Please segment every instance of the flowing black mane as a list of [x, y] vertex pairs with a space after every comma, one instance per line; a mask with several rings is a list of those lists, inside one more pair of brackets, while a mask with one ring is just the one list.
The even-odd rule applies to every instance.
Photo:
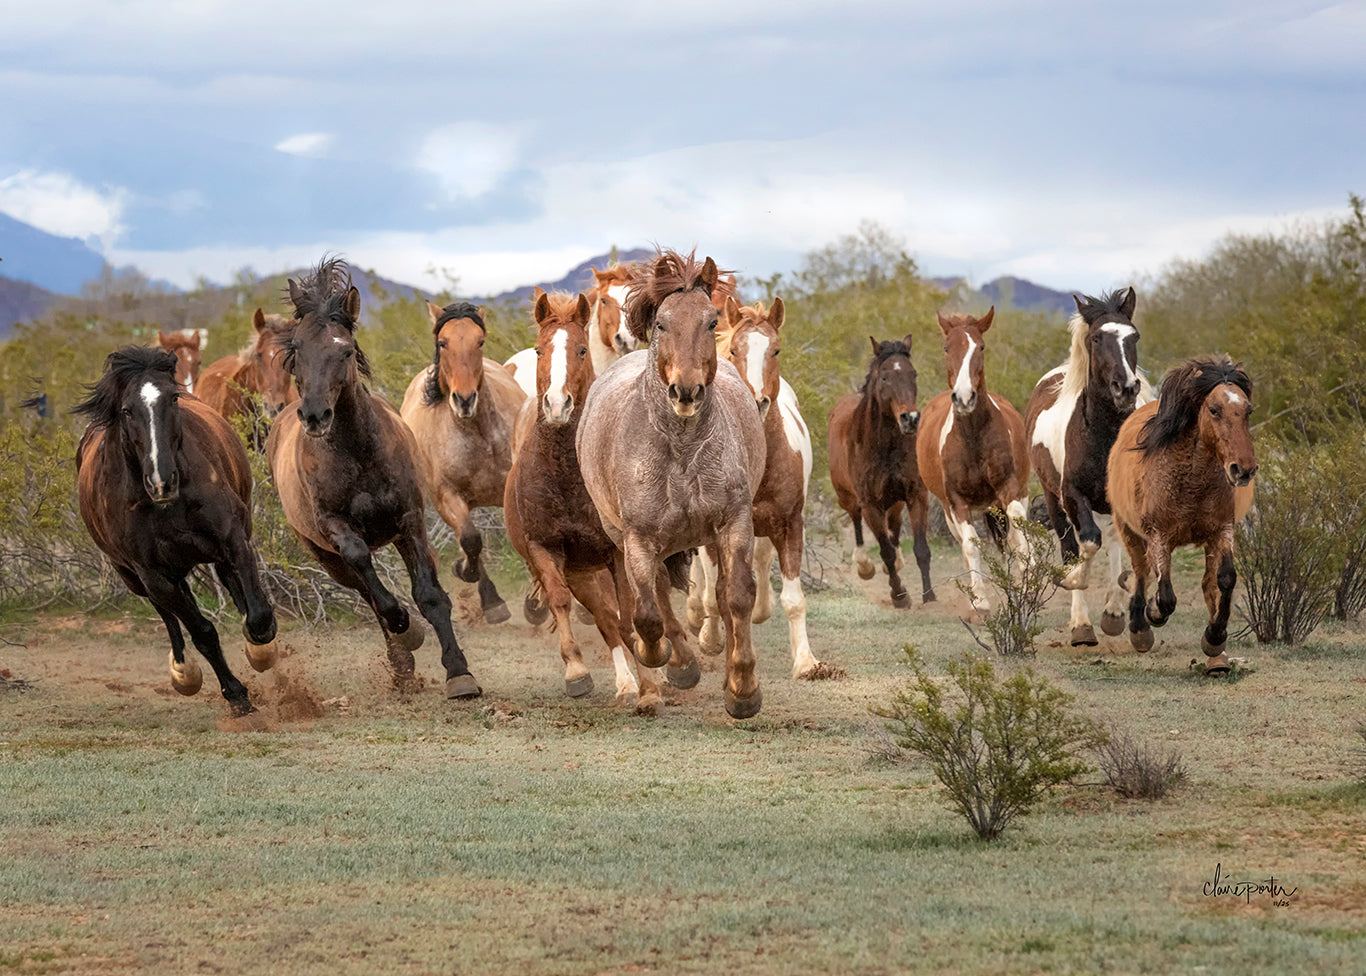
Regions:
[[1252, 391], [1251, 381], [1241, 364], [1236, 364], [1227, 355], [1189, 359], [1169, 371], [1162, 383], [1158, 412], [1144, 423], [1134, 447], [1147, 455], [1171, 446], [1186, 437], [1195, 427], [1199, 418], [1199, 412], [1210, 393], [1222, 384], [1233, 384], [1250, 398]]
[[1093, 324], [1105, 317], [1120, 319], [1130, 323], [1132, 314], [1133, 290], [1130, 286], [1109, 292], [1103, 293], [1098, 298], [1089, 295], [1073, 296], [1079, 313], [1088, 325]]
[[908, 344], [902, 340], [880, 341], [876, 352], [871, 360], [863, 383], [859, 389], [860, 393], [866, 393], [875, 371], [882, 363], [897, 355], [905, 356], [909, 362], [911, 355], [911, 350]]
[[[295, 360], [300, 343], [309, 336], [299, 334], [310, 321], [314, 332], [334, 322], [354, 335], [358, 323], [347, 309], [348, 299], [354, 288], [348, 266], [342, 258], [325, 256], [312, 272], [298, 281], [289, 280], [289, 298], [294, 308], [294, 326], [284, 338], [285, 359], [283, 368], [294, 374]], [[367, 378], [371, 377], [371, 367], [367, 356], [356, 341], [356, 365], [361, 375]]]
[[[449, 322], [464, 319], [472, 320], [487, 335], [487, 330], [485, 321], [481, 311], [478, 307], [468, 302], [455, 302], [445, 306], [433, 326], [434, 336], [438, 334], [443, 326]], [[444, 397], [440, 389], [440, 348], [434, 345], [432, 366], [427, 375], [422, 391], [423, 405], [432, 407], [442, 402]]]
[[160, 378], [174, 388], [177, 356], [160, 348], [129, 345], [114, 351], [106, 359], [105, 372], [101, 379], [90, 387], [88, 396], [72, 409], [76, 414], [88, 416], [92, 425], [98, 428], [109, 428], [117, 421], [123, 392], [139, 380]]

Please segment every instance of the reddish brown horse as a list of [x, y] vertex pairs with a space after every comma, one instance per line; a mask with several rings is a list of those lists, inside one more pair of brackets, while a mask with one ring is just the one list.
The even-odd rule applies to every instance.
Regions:
[[511, 442], [515, 420], [526, 396], [503, 367], [482, 357], [487, 329], [481, 311], [470, 303], [458, 302], [440, 308], [428, 302], [434, 341], [434, 361], [409, 382], [400, 413], [417, 439], [419, 465], [430, 500], [458, 538], [464, 555], [453, 568], [462, 581], [477, 584], [484, 621], [494, 624], [506, 621], [511, 615], [483, 565], [481, 533], [469, 515], [473, 507], [503, 505], [507, 477], [512, 461]]
[[888, 576], [892, 603], [899, 608], [908, 608], [912, 603], [898, 576], [902, 563], [899, 539], [904, 511], [909, 514], [914, 540], [914, 552], [922, 579], [922, 600], [927, 603], [936, 599], [929, 576], [930, 554], [927, 538], [928, 496], [920, 474], [916, 451], [917, 430], [922, 416], [916, 407], [917, 375], [911, 360], [911, 335], [903, 339], [880, 342], [870, 336], [873, 356], [860, 393], [843, 396], [833, 405], [828, 424], [828, 447], [831, 478], [838, 503], [851, 517], [855, 538], [855, 563], [861, 578], [870, 580], [876, 571], [863, 548], [863, 521], [867, 522], [875, 538]]
[[304, 544], [336, 581], [358, 592], [372, 608], [385, 634], [388, 658], [400, 683], [406, 683], [415, 671], [412, 651], [422, 643], [423, 629], [378, 578], [370, 553], [392, 542], [405, 562], [412, 584], [413, 600], [439, 637], [448, 699], [481, 695], [451, 626], [449, 598], [439, 584], [436, 564], [425, 526], [423, 497], [413, 434], [392, 406], [366, 388], [369, 364], [354, 335], [361, 301], [344, 262], [326, 258], [306, 280], [287, 282], [296, 320], [288, 339], [286, 363], [299, 387], [298, 409], [282, 413], [272, 426], [267, 442], [267, 456], [287, 519]]
[[[280, 315], [266, 314], [257, 307], [253, 320], [254, 337], [240, 352], [216, 360], [204, 369], [199, 380], [197, 396], [230, 421], [241, 415], [255, 412], [258, 400], [266, 425], [285, 407], [299, 398], [291, 374], [284, 367], [286, 338], [293, 327], [292, 320]], [[260, 434], [264, 440], [264, 423]]]
[[636, 270], [625, 309], [632, 335], [650, 343], [648, 351], [628, 354], [597, 380], [590, 391], [576, 442], [585, 483], [609, 536], [624, 552], [637, 659], [648, 668], [669, 664], [669, 681], [686, 687], [697, 682], [699, 668], [669, 605], [669, 578], [686, 587], [685, 552], [709, 544], [718, 552], [722, 618], [726, 628], [726, 709], [732, 717], [745, 718], [758, 713], [761, 699], [750, 632], [756, 590], [752, 573], [753, 526], [752, 501], [762, 477], [766, 450], [763, 429], [752, 397], [733, 365], [718, 361], [714, 332], [719, 317], [711, 302], [721, 274], [710, 257], [701, 263], [668, 250]]
[[1003, 525], [997, 516], [989, 516], [986, 523], [998, 547], [1006, 540], [1021, 558], [1029, 558], [1029, 546], [1014, 520], [1027, 518], [1029, 468], [1024, 422], [1017, 410], [1004, 398], [989, 392], [984, 385], [984, 335], [994, 320], [994, 305], [984, 317], [939, 314], [938, 319], [943, 334], [949, 390], [935, 396], [926, 406], [917, 446], [920, 471], [928, 490], [941, 500], [950, 530], [960, 544], [969, 573], [973, 607], [980, 612], [987, 608], [974, 516], [997, 508], [1009, 521]]
[[[1115, 522], [1133, 565], [1133, 585], [1129, 608], [1130, 640], [1136, 651], [1147, 651], [1154, 645], [1150, 626], [1163, 626], [1177, 603], [1170, 572], [1171, 550], [1180, 545], [1204, 545], [1206, 557], [1202, 587], [1210, 617], [1202, 637], [1207, 673], [1226, 672], [1230, 666], [1224, 650], [1236, 571], [1233, 557], [1234, 527], [1251, 506], [1257, 462], [1250, 432], [1251, 382], [1242, 367], [1225, 356], [1190, 359], [1168, 373], [1162, 384], [1160, 401], [1140, 407], [1123, 423], [1110, 454], [1107, 484]], [[1154, 582], [1154, 597], [1144, 600], [1148, 582]]]
[[91, 419], [79, 443], [76, 461], [80, 512], [90, 534], [132, 592], [148, 599], [161, 616], [171, 642], [170, 669], [172, 686], [183, 695], [195, 695], [203, 679], [197, 663], [185, 657], [182, 622], [197, 649], [211, 665], [234, 715], [253, 711], [247, 690], [229, 669], [214, 625], [201, 614], [186, 579], [195, 565], [210, 564], [243, 616], [248, 658], [255, 670], [265, 670], [275, 662], [276, 619], [259, 579], [256, 555], [251, 546], [251, 472], [245, 450], [231, 427], [208, 407], [183, 392], [175, 379], [176, 358], [158, 349], [130, 346], [109, 355], [103, 377], [75, 410]]
[[203, 330], [193, 329], [164, 333], [158, 330], [157, 337], [159, 347], [175, 356], [177, 361], [175, 380], [183, 386], [187, 392], [194, 393], [200, 370], [203, 337]]

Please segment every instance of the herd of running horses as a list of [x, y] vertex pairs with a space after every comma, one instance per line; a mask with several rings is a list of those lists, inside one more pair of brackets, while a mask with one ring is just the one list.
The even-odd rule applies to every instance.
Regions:
[[[510, 613], [485, 569], [471, 507], [502, 506], [510, 539], [535, 580], [524, 610], [533, 623], [553, 613], [569, 696], [587, 695], [594, 685], [574, 634], [573, 603], [583, 605], [612, 653], [618, 703], [658, 715], [663, 682], [689, 689], [701, 679], [694, 648], [725, 655], [724, 706], [733, 718], [753, 717], [762, 705], [750, 627], [773, 612], [769, 567], [777, 554], [795, 678], [831, 674], [810, 648], [801, 578], [804, 505], [812, 468], [812, 442], [792, 387], [778, 374], [784, 302], [738, 304], [732, 274], [694, 255], [661, 250], [653, 260], [599, 272], [585, 294], [535, 294], [536, 344], [500, 365], [483, 357], [486, 321], [471, 303], [430, 304], [434, 359], [414, 376], [399, 410], [369, 388], [370, 365], [356, 338], [361, 299], [344, 262], [326, 258], [301, 281], [288, 281], [292, 317], [255, 313], [255, 340], [192, 378], [200, 337], [161, 336], [161, 346], [117, 349], [78, 412], [90, 418], [76, 457], [84, 523], [130, 589], [152, 602], [169, 631], [171, 684], [182, 694], [196, 694], [203, 679], [180, 628], [213, 668], [234, 714], [254, 708], [187, 584], [193, 567], [209, 563], [243, 617], [248, 661], [258, 672], [275, 664], [276, 622], [252, 548], [251, 479], [246, 447], [230, 421], [245, 413], [258, 419], [249, 440], [265, 454], [286, 517], [307, 550], [337, 582], [358, 592], [377, 616], [395, 684], [411, 684], [424, 629], [377, 576], [371, 553], [393, 543], [409, 571], [413, 603], [438, 637], [449, 699], [482, 694], [457, 638], [423, 515], [430, 502], [454, 531], [462, 551], [454, 574], [477, 587], [485, 620], [503, 622]], [[1030, 471], [1036, 472], [1066, 562], [1073, 645], [1096, 644], [1084, 596], [1093, 557], [1108, 544], [1104, 633], [1119, 635], [1127, 622], [1133, 648], [1146, 652], [1177, 604], [1169, 567], [1174, 546], [1204, 544], [1207, 672], [1226, 671], [1234, 525], [1249, 508], [1257, 465], [1250, 436], [1251, 380], [1226, 355], [1191, 359], [1168, 371], [1157, 399], [1138, 367], [1134, 290], [1077, 299], [1068, 360], [1039, 380], [1024, 414], [984, 385], [985, 340], [995, 315], [939, 315], [948, 388], [919, 408], [911, 336], [873, 342], [863, 387], [835, 403], [829, 418], [830, 474], [838, 502], [852, 517], [858, 575], [875, 575], [862, 543], [864, 522], [876, 539], [895, 608], [911, 606], [900, 575], [902, 520], [909, 517], [924, 602], [934, 601], [926, 536], [929, 493], [938, 498], [965, 560], [974, 611], [987, 611], [978, 527], [1026, 561], [1035, 556], [1023, 531]], [[686, 625], [672, 611], [671, 589], [688, 590]]]

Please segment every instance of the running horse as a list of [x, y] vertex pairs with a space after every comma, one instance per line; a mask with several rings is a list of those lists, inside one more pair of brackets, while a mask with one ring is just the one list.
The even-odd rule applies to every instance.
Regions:
[[611, 654], [616, 674], [616, 702], [631, 705], [641, 714], [657, 715], [664, 706], [657, 682], [643, 671], [640, 683], [630, 669], [626, 650], [630, 627], [623, 624], [616, 595], [618, 578], [624, 578], [620, 552], [606, 534], [580, 473], [575, 439], [588, 391], [595, 378], [589, 347], [590, 306], [585, 296], [539, 293], [532, 312], [537, 325], [537, 397], [523, 406], [523, 416], [530, 410], [534, 421], [518, 449], [507, 482], [504, 509], [509, 540], [528, 565], [537, 586], [544, 593], [558, 630], [566, 693], [574, 698], [590, 694], [594, 683], [573, 633], [570, 610], [575, 598], [588, 609]]
[[455, 562], [454, 573], [464, 582], [477, 584], [484, 621], [494, 625], [509, 620], [510, 612], [487, 573], [482, 558], [482, 537], [471, 516], [471, 509], [483, 506], [501, 507], [512, 459], [512, 438], [515, 421], [525, 399], [523, 391], [502, 366], [483, 357], [487, 327], [480, 309], [461, 301], [441, 308], [428, 303], [434, 342], [433, 363], [414, 376], [404, 396], [401, 415], [417, 439], [418, 462], [430, 500], [458, 538], [464, 557]]
[[1031, 558], [1028, 543], [1015, 521], [1027, 518], [1029, 466], [1024, 421], [1009, 401], [986, 390], [984, 366], [985, 334], [993, 323], [994, 306], [983, 316], [937, 314], [943, 334], [949, 389], [937, 395], [926, 404], [916, 447], [920, 470], [928, 489], [942, 502], [949, 529], [961, 546], [968, 572], [972, 605], [980, 614], [988, 608], [983, 582], [979, 542], [973, 519], [975, 515], [987, 513], [986, 526], [998, 548], [1006, 541], [1021, 559]]
[[733, 718], [748, 718], [761, 710], [761, 696], [751, 637], [751, 619], [756, 593], [752, 570], [754, 535], [752, 504], [763, 474], [767, 446], [754, 398], [731, 363], [718, 359], [715, 337], [718, 315], [711, 302], [721, 276], [713, 260], [664, 250], [633, 273], [625, 311], [631, 333], [650, 347], [619, 360], [590, 388], [576, 442], [584, 480], [608, 535], [624, 552], [630, 618], [636, 632], [635, 655], [644, 667], [668, 666], [670, 683], [696, 684], [699, 667], [669, 604], [669, 583], [686, 587], [686, 552], [705, 545], [716, 547], [720, 609], [726, 632], [725, 708]]
[[[725, 297], [717, 337], [718, 354], [734, 364], [753, 397], [764, 426], [766, 458], [763, 477], [754, 498], [753, 513], [755, 538], [754, 569], [758, 590], [752, 621], [755, 625], [770, 619], [773, 603], [770, 570], [776, 550], [782, 579], [781, 602], [788, 618], [793, 677], [813, 677], [829, 674], [811, 652], [806, 626], [806, 602], [800, 580], [804, 538], [803, 509], [813, 461], [811, 437], [800, 411], [795, 391], [779, 374], [780, 331], [785, 319], [785, 304], [777, 297], [767, 310], [761, 302], [740, 307], [733, 296]], [[697, 621], [702, 647], [721, 647], [721, 627], [715, 587], [715, 564], [703, 548], [693, 562], [693, 584], [688, 601], [689, 622]]]
[[198, 384], [197, 396], [231, 422], [238, 416], [256, 413], [258, 400], [263, 422], [254, 426], [253, 434], [259, 447], [264, 441], [265, 426], [289, 404], [298, 399], [292, 376], [284, 366], [286, 337], [292, 328], [292, 320], [280, 315], [267, 314], [257, 307], [253, 319], [254, 336], [238, 353], [220, 358], [204, 368]]
[[400, 686], [411, 683], [415, 664], [412, 652], [423, 642], [423, 629], [378, 578], [370, 554], [390, 542], [399, 550], [410, 577], [413, 601], [439, 637], [447, 698], [475, 697], [481, 694], [454, 633], [450, 619], [451, 601], [439, 583], [435, 557], [426, 531], [417, 446], [411, 431], [391, 405], [368, 389], [369, 362], [354, 337], [361, 301], [344, 261], [326, 258], [303, 281], [288, 280], [289, 298], [295, 309], [294, 325], [286, 339], [286, 364], [301, 393], [297, 409], [280, 414], [267, 437], [266, 454], [287, 520], [308, 549], [334, 580], [359, 593], [375, 613], [385, 637], [388, 659]]
[[104, 374], [74, 411], [89, 418], [76, 456], [79, 509], [89, 533], [132, 593], [148, 599], [162, 618], [171, 643], [169, 666], [172, 686], [183, 695], [194, 695], [202, 685], [202, 672], [193, 658], [185, 657], [182, 625], [213, 670], [234, 716], [254, 711], [246, 688], [228, 668], [214, 624], [201, 614], [186, 577], [198, 564], [210, 564], [244, 619], [247, 657], [254, 670], [263, 671], [275, 664], [276, 619], [259, 577], [256, 554], [251, 545], [251, 471], [242, 442], [222, 417], [182, 390], [175, 378], [177, 358], [155, 347], [128, 346], [108, 355]]
[[1071, 591], [1070, 643], [1074, 646], [1093, 646], [1098, 642], [1088, 614], [1085, 592], [1091, 563], [1103, 543], [1108, 551], [1107, 595], [1101, 622], [1103, 633], [1116, 637], [1124, 628], [1124, 592], [1119, 583], [1123, 554], [1122, 545], [1114, 529], [1106, 487], [1106, 471], [1110, 450], [1121, 425], [1136, 407], [1153, 400], [1152, 391], [1137, 365], [1138, 331], [1132, 321], [1137, 296], [1131, 287], [1095, 297], [1073, 297], [1078, 309], [1069, 322], [1071, 343], [1068, 361], [1043, 376], [1035, 387], [1025, 413], [1031, 465], [1040, 481], [1051, 524], [1059, 540], [1064, 562], [1070, 565], [1062, 584]]
[[[1201, 585], [1210, 617], [1202, 636], [1207, 675], [1228, 672], [1229, 662], [1224, 650], [1236, 572], [1233, 554], [1235, 525], [1251, 507], [1257, 463], [1249, 426], [1252, 384], [1243, 368], [1226, 356], [1189, 359], [1165, 375], [1159, 400], [1140, 407], [1122, 424], [1109, 456], [1107, 486], [1115, 523], [1133, 564], [1129, 619], [1130, 641], [1136, 651], [1147, 652], [1154, 644], [1151, 627], [1163, 626], [1177, 605], [1170, 570], [1172, 549], [1182, 545], [1204, 545], [1205, 571]], [[1145, 600], [1148, 583], [1154, 586], [1153, 597]]]
[[913, 548], [922, 580], [922, 602], [936, 601], [929, 574], [930, 552], [927, 539], [928, 495], [920, 474], [916, 446], [921, 414], [917, 407], [917, 374], [911, 360], [912, 338], [908, 333], [902, 340], [879, 341], [871, 336], [872, 356], [861, 391], [838, 398], [828, 420], [828, 448], [831, 479], [839, 506], [851, 516], [855, 539], [855, 562], [860, 578], [871, 579], [876, 572], [864, 548], [863, 521], [867, 523], [876, 540], [888, 576], [892, 603], [896, 608], [909, 608], [912, 602], [898, 575], [903, 563], [899, 544], [903, 513], [908, 514], [914, 539]]
[[177, 361], [175, 380], [183, 386], [187, 392], [193, 393], [199, 376], [204, 332], [198, 328], [165, 333], [158, 330], [157, 337], [158, 345], [161, 349], [174, 355]]

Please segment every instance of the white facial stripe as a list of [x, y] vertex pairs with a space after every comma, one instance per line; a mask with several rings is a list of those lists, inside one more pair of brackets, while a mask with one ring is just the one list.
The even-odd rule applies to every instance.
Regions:
[[629, 330], [624, 309], [626, 299], [629, 289], [624, 285], [608, 287], [608, 295], [618, 302], [621, 307], [621, 313], [619, 317], [619, 325], [616, 335], [629, 345], [633, 343], [634, 339]]
[[1241, 395], [1237, 390], [1231, 388], [1226, 391], [1230, 403], [1235, 404], [1239, 404], [1243, 402], [1243, 399]]
[[344, 345], [347, 344], [347, 340], [339, 336], [333, 336], [331, 340], [335, 343]]
[[954, 392], [960, 402], [965, 402], [973, 395], [973, 386], [971, 376], [971, 364], [974, 352], [977, 347], [976, 342], [968, 336], [968, 346], [961, 363], [959, 372], [954, 384]]
[[1133, 383], [1137, 375], [1130, 363], [1124, 347], [1125, 340], [1131, 335], [1136, 334], [1137, 330], [1134, 326], [1121, 323], [1108, 323], [1100, 326], [1100, 331], [1114, 336], [1119, 345], [1120, 357], [1124, 367], [1126, 386]]
[[149, 430], [152, 472], [154, 483], [159, 486], [165, 483], [161, 472], [157, 436], [155, 425], [155, 416], [154, 407], [160, 397], [161, 393], [151, 381], [144, 383], [140, 391], [140, 395], [148, 410]]
[[563, 403], [567, 378], [567, 350], [568, 334], [566, 330], [560, 329], [553, 334], [551, 341], [550, 376], [547, 396], [554, 402]]
[[746, 343], [746, 369], [745, 378], [753, 394], [757, 398], [763, 395], [763, 370], [770, 341], [768, 336], [759, 332], [751, 332]]

